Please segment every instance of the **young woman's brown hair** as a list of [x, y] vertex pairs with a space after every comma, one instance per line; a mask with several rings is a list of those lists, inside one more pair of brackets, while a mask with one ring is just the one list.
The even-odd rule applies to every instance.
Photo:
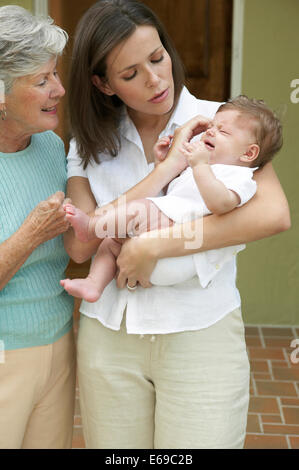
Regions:
[[113, 157], [117, 155], [120, 143], [118, 128], [123, 102], [116, 96], [107, 96], [92, 84], [92, 76], [97, 75], [101, 78], [105, 78], [106, 72], [106, 57], [119, 43], [132, 35], [138, 26], [147, 25], [155, 27], [162, 43], [171, 58], [175, 92], [174, 101], [174, 107], [178, 100], [185, 78], [183, 65], [164, 27], [154, 13], [145, 5], [134, 0], [100, 0], [88, 10], [79, 23], [76, 32], [70, 73], [69, 96], [69, 106], [71, 131], [76, 140], [78, 152], [84, 163], [84, 169], [92, 158], [99, 164], [98, 152], [109, 152]]

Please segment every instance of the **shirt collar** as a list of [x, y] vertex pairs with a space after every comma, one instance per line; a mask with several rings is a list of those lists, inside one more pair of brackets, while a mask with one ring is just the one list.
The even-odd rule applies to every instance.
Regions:
[[[173, 132], [175, 128], [182, 125], [197, 114], [198, 114], [197, 102], [187, 89], [186, 87], [183, 87], [177, 104], [170, 118], [166, 127], [160, 135], [167, 135]], [[119, 129], [122, 136], [133, 142], [140, 144], [140, 137], [137, 131], [135, 126], [129, 116], [126, 107], [123, 107], [121, 120]]]
[[183, 87], [176, 107], [168, 123], [167, 127], [168, 129], [173, 126], [177, 127], [182, 125], [195, 116], [198, 112], [198, 106], [197, 102], [187, 89], [186, 87]]
[[135, 143], [140, 144], [141, 140], [136, 128], [129, 115], [126, 107], [124, 105], [121, 112], [121, 118], [120, 122], [119, 127], [120, 134], [128, 140]]

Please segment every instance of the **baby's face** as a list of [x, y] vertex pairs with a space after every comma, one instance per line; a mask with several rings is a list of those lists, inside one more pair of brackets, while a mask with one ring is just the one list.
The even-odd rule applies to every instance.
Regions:
[[226, 110], [216, 113], [216, 114], [211, 127], [202, 135], [201, 139], [205, 144], [206, 148], [210, 151], [210, 158], [209, 163], [212, 164], [218, 163], [240, 165], [240, 157], [245, 154], [249, 145], [255, 143], [255, 138], [252, 129], [252, 123], [246, 117], [235, 110]]

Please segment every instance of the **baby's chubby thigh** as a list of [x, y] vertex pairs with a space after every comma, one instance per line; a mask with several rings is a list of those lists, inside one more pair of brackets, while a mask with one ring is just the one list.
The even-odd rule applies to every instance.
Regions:
[[180, 257], [165, 258], [159, 259], [152, 273], [150, 278], [150, 282], [154, 285], [159, 286], [170, 286], [182, 283], [191, 279], [197, 275], [194, 260], [192, 255], [188, 255]]
[[139, 199], [127, 203], [127, 232], [129, 236], [137, 236], [145, 232], [164, 228], [172, 226], [175, 223], [165, 215], [151, 200], [145, 199]]

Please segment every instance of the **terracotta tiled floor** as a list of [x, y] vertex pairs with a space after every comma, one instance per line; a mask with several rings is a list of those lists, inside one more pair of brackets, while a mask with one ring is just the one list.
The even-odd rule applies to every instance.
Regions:
[[299, 327], [266, 327], [246, 326], [246, 339], [248, 352], [251, 365], [251, 383], [250, 392], [251, 396], [249, 410], [245, 448], [252, 449], [260, 448], [283, 449], [299, 449]]
[[[299, 327], [274, 327], [246, 326], [246, 338], [248, 353], [251, 365], [251, 374], [250, 401], [245, 449], [299, 449]], [[84, 448], [85, 446], [82, 430], [79, 401], [79, 390], [77, 387], [75, 419], [74, 424], [73, 448]], [[296, 344], [290, 345], [297, 340]]]

